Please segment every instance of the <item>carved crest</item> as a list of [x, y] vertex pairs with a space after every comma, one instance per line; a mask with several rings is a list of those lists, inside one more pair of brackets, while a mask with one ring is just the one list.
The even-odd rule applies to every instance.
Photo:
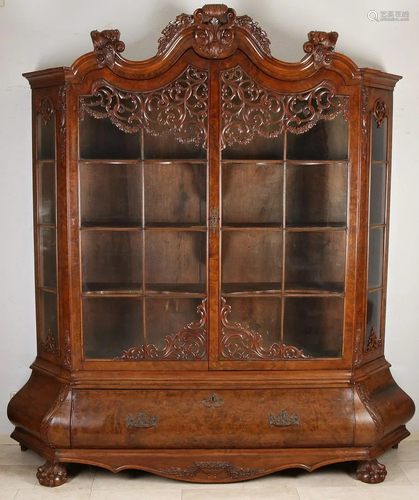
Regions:
[[308, 359], [312, 358], [301, 350], [293, 346], [288, 346], [282, 343], [273, 343], [266, 349], [262, 347], [263, 337], [257, 332], [246, 330], [240, 323], [234, 322], [230, 322], [227, 317], [231, 310], [231, 306], [227, 304], [225, 299], [221, 298], [222, 307], [221, 312], [222, 335], [221, 342], [221, 357], [225, 359], [234, 360], [269, 360], [292, 359]]
[[197, 312], [200, 316], [200, 320], [189, 324], [183, 329], [180, 332], [168, 335], [164, 338], [165, 348], [159, 349], [156, 345], [148, 343], [141, 346], [131, 348], [125, 351], [122, 356], [115, 358], [116, 361], [135, 361], [147, 359], [198, 360], [205, 360], [207, 356], [207, 335], [206, 324], [207, 320], [206, 303], [206, 299], [197, 307]]
[[385, 102], [381, 99], [380, 98], [375, 101], [373, 109], [373, 115], [377, 123], [377, 127], [380, 129], [384, 120], [387, 116], [387, 108]]
[[96, 81], [92, 87], [91, 95], [80, 97], [80, 119], [84, 118], [85, 112], [98, 119], [109, 118], [117, 127], [125, 132], [134, 133], [143, 129], [155, 136], [160, 136], [171, 132], [180, 143], [193, 143], [197, 146], [206, 147], [207, 137], [208, 97], [208, 72], [189, 66], [179, 78], [161, 88], [148, 92], [131, 92], [120, 89], [103, 80]]
[[235, 10], [222, 4], [216, 5], [206, 5], [202, 8], [195, 11], [193, 15], [181, 14], [174, 22], [170, 22], [162, 32], [162, 35], [158, 41], [158, 55], [162, 55], [169, 50], [184, 31], [192, 27], [195, 44], [195, 49], [201, 56], [214, 59], [228, 57], [235, 49], [236, 30], [241, 30], [253, 39], [253, 43], [259, 50], [267, 55], [271, 55], [270, 48], [270, 42], [267, 35], [253, 19], [246, 15], [237, 17]]
[[111, 69], [115, 62], [115, 57], [116, 53], [122, 53], [125, 49], [125, 44], [120, 39], [120, 31], [115, 29], [116, 30], [105, 30], [100, 32], [96, 30], [91, 32], [91, 36], [98, 66], [101, 67], [107, 66]]
[[311, 31], [308, 35], [309, 41], [304, 44], [303, 48], [305, 52], [312, 55], [315, 69], [321, 68], [322, 66], [327, 67], [331, 65], [334, 51], [338, 36], [338, 32], [333, 32]]

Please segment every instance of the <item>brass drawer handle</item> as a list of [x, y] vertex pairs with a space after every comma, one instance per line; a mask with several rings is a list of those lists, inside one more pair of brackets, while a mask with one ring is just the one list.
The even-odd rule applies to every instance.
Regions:
[[126, 419], [127, 427], [130, 428], [149, 428], [153, 427], [157, 428], [158, 420], [158, 416], [156, 415], [152, 417], [148, 417], [147, 413], [141, 412], [134, 418], [131, 414], [127, 415]]
[[208, 397], [201, 400], [202, 404], [206, 407], [213, 409], [218, 408], [224, 405], [224, 402], [222, 398], [218, 398], [215, 394], [212, 394]]
[[284, 411], [279, 412], [277, 416], [271, 413], [268, 416], [269, 427], [275, 426], [279, 427], [294, 426], [300, 426], [299, 415], [296, 413], [292, 416], [288, 414], [286, 410], [282, 410]]

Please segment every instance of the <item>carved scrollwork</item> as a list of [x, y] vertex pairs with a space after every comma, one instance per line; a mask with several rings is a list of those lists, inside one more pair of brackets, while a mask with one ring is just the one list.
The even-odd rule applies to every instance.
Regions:
[[66, 146], [66, 106], [67, 90], [65, 86], [61, 86], [59, 89], [59, 98], [60, 120], [60, 125], [59, 129], [60, 139], [61, 158], [64, 163], [65, 158]]
[[44, 96], [41, 100], [39, 104], [39, 112], [43, 120], [45, 125], [48, 123], [52, 116], [55, 111], [54, 106], [52, 100], [49, 96]]
[[375, 101], [373, 109], [373, 115], [376, 121], [378, 129], [379, 127], [380, 129], [384, 120], [387, 116], [387, 108], [385, 102], [380, 98]]
[[135, 418], [129, 413], [126, 418], [126, 423], [128, 428], [150, 428], [152, 427], [157, 428], [158, 420], [159, 420], [157, 415], [150, 417], [144, 412], [140, 412]]
[[109, 118], [117, 127], [125, 132], [134, 133], [143, 129], [155, 136], [160, 136], [171, 132], [180, 143], [193, 143], [198, 146], [206, 147], [207, 139], [208, 97], [208, 72], [189, 66], [179, 78], [163, 87], [149, 92], [131, 92], [120, 89], [103, 80], [96, 81], [93, 85], [91, 95], [80, 97], [80, 119], [84, 118], [85, 112], [98, 119]]
[[50, 328], [48, 330], [45, 339], [41, 344], [44, 351], [45, 351], [52, 354], [58, 354], [59, 352], [59, 348], [57, 344], [56, 343], [54, 335]]
[[366, 409], [370, 415], [374, 423], [376, 431], [376, 439], [373, 444], [381, 439], [384, 433], [384, 422], [381, 414], [375, 405], [370, 398], [364, 383], [359, 383], [355, 385], [359, 397]]
[[120, 31], [115, 29], [116, 30], [105, 30], [100, 32], [96, 30], [91, 32], [91, 36], [94, 47], [94, 50], [96, 54], [96, 60], [99, 67], [103, 67], [107, 66], [110, 68], [114, 67], [116, 53], [120, 53], [124, 51], [125, 45], [120, 39]]
[[369, 95], [370, 95], [368, 87], [362, 87], [362, 155], [364, 163], [367, 159], [368, 148], [369, 130], [369, 112], [368, 110], [369, 106]]
[[234, 43], [237, 29], [244, 31], [252, 37], [254, 44], [258, 47], [260, 51], [270, 56], [270, 42], [265, 31], [260, 28], [259, 24], [250, 17], [246, 15], [236, 17], [236, 11], [224, 5], [206, 5], [201, 9], [197, 9], [193, 15], [182, 14], [178, 16], [174, 22], [170, 22], [162, 32], [162, 35], [158, 41], [158, 50], [157, 55], [161, 56], [168, 51], [170, 47], [174, 44], [176, 39], [180, 37], [184, 31], [192, 27], [197, 50], [203, 57], [214, 58], [226, 57], [232, 54], [235, 47]]
[[366, 348], [366, 353], [371, 352], [382, 347], [382, 342], [381, 338], [378, 338], [376, 332], [375, 328], [373, 327], [370, 332], [367, 343]]
[[362, 362], [362, 352], [363, 350], [361, 345], [362, 339], [361, 333], [359, 331], [356, 336], [355, 342], [354, 353], [355, 357], [354, 358], [354, 366], [357, 367], [361, 366]]
[[287, 411], [283, 410], [283, 411], [279, 412], [277, 416], [271, 413], [268, 416], [268, 422], [270, 427], [275, 426], [279, 427], [292, 426], [300, 426], [299, 416], [296, 412], [294, 415], [289, 415]]
[[232, 479], [237, 479], [261, 475], [267, 472], [263, 469], [247, 469], [235, 466], [229, 462], [195, 462], [191, 467], [185, 468], [172, 467], [165, 469], [159, 469], [159, 473], [177, 477], [190, 478], [195, 478], [199, 472], [206, 475], [208, 479], [217, 479], [220, 475], [228, 477]]
[[333, 59], [333, 55], [336, 43], [339, 36], [337, 32], [333, 32], [311, 31], [308, 35], [309, 41], [304, 44], [303, 49], [305, 52], [312, 55], [315, 69], [319, 69], [323, 66], [328, 67], [331, 65]]
[[320, 119], [331, 120], [336, 117], [339, 113], [343, 113], [344, 119], [348, 118], [349, 99], [343, 96], [337, 97], [334, 85], [329, 81], [324, 81], [314, 88], [308, 91], [296, 94], [282, 94], [262, 86], [246, 74], [239, 65], [234, 68], [222, 72], [222, 140], [223, 146], [231, 146], [236, 143], [243, 144], [249, 143], [256, 133], [264, 137], [276, 137], [286, 131], [296, 134], [304, 133], [313, 127]]
[[66, 368], [71, 371], [71, 347], [69, 330], [67, 329], [65, 333], [64, 344], [63, 363], [65, 368]]
[[222, 358], [232, 360], [268, 360], [291, 359], [308, 359], [312, 358], [301, 350], [293, 346], [288, 346], [282, 343], [273, 343], [266, 349], [262, 347], [263, 337], [257, 332], [246, 330], [240, 323], [234, 322], [230, 322], [227, 317], [231, 310], [231, 306], [227, 304], [225, 299], [221, 297], [221, 322], [222, 326], [221, 353]]
[[197, 308], [197, 312], [200, 317], [199, 321], [190, 323], [183, 329], [180, 332], [168, 335], [164, 338], [165, 348], [159, 349], [156, 345], [148, 343], [141, 346], [131, 348], [123, 352], [122, 356], [113, 359], [117, 361], [136, 361], [148, 359], [163, 359], [186, 360], [205, 360], [207, 356], [207, 334], [206, 325], [207, 321], [206, 300], [205, 298]]
[[201, 9], [195, 11], [193, 16], [195, 24], [195, 39], [197, 46], [198, 52], [210, 58], [218, 58], [226, 55], [230, 53], [235, 38], [234, 31], [234, 25], [236, 18], [236, 14], [234, 10], [222, 4], [216, 4], [212, 5], [206, 5]]
[[62, 386], [59, 392], [57, 397], [48, 411], [42, 420], [40, 427], [40, 436], [43, 442], [52, 448], [55, 448], [50, 442], [48, 438], [48, 432], [51, 424], [56, 414], [67, 398], [68, 394], [70, 390], [70, 386], [67, 384]]

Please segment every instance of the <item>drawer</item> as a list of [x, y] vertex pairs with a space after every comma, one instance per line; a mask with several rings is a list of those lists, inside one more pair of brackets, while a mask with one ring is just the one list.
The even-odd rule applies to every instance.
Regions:
[[142, 448], [146, 449], [183, 448], [242, 448], [283, 447], [348, 446], [352, 444], [354, 415], [352, 390], [343, 388], [328, 389], [232, 390], [183, 390], [75, 390], [73, 394], [72, 425], [71, 432], [73, 448]]

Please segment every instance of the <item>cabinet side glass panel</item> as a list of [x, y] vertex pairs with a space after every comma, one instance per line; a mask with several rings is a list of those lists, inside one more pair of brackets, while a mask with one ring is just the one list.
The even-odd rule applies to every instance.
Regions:
[[35, 174], [36, 192], [37, 250], [38, 326], [40, 340], [43, 351], [50, 354], [59, 354], [58, 307], [57, 280], [57, 258], [56, 185], [56, 164], [55, 113], [51, 112], [48, 116], [36, 115], [36, 169]]

